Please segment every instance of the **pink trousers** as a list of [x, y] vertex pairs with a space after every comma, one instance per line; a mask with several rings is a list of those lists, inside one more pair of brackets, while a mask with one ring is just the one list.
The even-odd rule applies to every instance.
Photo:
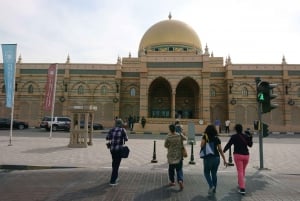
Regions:
[[237, 172], [238, 178], [238, 182], [239, 188], [241, 188], [245, 189], [245, 172], [247, 165], [249, 161], [249, 155], [243, 155], [237, 154], [233, 154], [235, 163], [236, 165]]

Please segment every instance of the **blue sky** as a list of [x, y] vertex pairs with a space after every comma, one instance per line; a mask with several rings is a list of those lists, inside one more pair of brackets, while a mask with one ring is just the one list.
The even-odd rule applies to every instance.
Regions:
[[[300, 0], [281, 1], [277, 0], [204, 0], [153, 0], [149, 1], [137, 0], [47, 0], [1, 0], [0, 15], [0, 43], [18, 43], [17, 56], [21, 54], [24, 63], [64, 63], [69, 54], [72, 63], [116, 63], [118, 56], [127, 57], [130, 51], [132, 56], [136, 58], [140, 41], [147, 29], [159, 21], [166, 20], [170, 11], [174, 19], [182, 21], [188, 24], [197, 32], [203, 47], [207, 44], [210, 52], [214, 52], [214, 56], [226, 58], [229, 54], [233, 63], [255, 63], [259, 64], [264, 63], [276, 64], [281, 62], [283, 54], [289, 64], [300, 64]], [[4, 61], [1, 54], [0, 62]]]

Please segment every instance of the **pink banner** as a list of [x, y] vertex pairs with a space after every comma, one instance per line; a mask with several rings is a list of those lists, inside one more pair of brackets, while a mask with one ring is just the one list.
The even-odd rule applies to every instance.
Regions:
[[48, 76], [45, 90], [45, 94], [44, 109], [47, 111], [51, 111], [52, 109], [54, 93], [55, 93], [55, 86], [56, 76], [57, 68], [57, 64], [51, 64], [48, 70]]

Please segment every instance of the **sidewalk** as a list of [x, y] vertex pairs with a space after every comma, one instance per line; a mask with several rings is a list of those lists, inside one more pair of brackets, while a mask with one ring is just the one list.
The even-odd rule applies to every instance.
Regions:
[[[163, 146], [163, 139], [156, 139], [156, 155], [157, 163], [151, 163], [153, 156], [153, 139], [130, 139], [127, 144], [131, 149], [130, 158], [122, 160], [120, 171], [120, 184], [113, 188], [108, 185], [111, 168], [111, 156], [106, 148], [104, 139], [94, 139], [94, 145], [84, 148], [67, 148], [69, 138], [21, 137], [14, 137], [13, 146], [8, 146], [7, 137], [0, 136], [0, 165], [23, 165], [33, 169], [37, 166], [46, 168], [37, 170], [0, 170], [0, 190], [1, 200], [7, 201], [16, 200], [105, 200], [127, 201], [132, 200], [138, 201], [157, 200], [220, 200], [224, 201], [247, 200], [299, 200], [300, 194], [299, 186], [300, 182], [300, 156], [294, 153], [300, 153], [300, 138], [273, 140], [264, 143], [264, 166], [268, 170], [258, 170], [259, 162], [259, 145], [255, 142], [251, 152], [250, 162], [247, 169], [246, 196], [242, 196], [237, 193], [236, 174], [235, 167], [226, 167], [220, 166], [218, 177], [218, 188], [215, 196], [207, 196], [208, 187], [203, 175], [202, 162], [198, 157], [199, 143], [194, 146], [194, 157], [195, 165], [189, 165], [190, 156], [184, 160], [184, 178], [185, 188], [181, 193], [178, 187], [167, 187], [168, 182], [167, 171], [166, 150]], [[222, 138], [223, 147], [229, 138]], [[190, 145], [186, 145], [190, 155]]]

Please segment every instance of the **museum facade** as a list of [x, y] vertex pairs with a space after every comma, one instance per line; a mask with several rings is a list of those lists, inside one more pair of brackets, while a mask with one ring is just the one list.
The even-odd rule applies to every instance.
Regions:
[[[139, 119], [144, 116], [147, 121], [145, 129], [136, 122], [134, 130], [139, 131], [143, 130], [167, 132], [169, 128], [165, 125], [174, 122], [175, 118], [180, 118], [185, 127], [190, 121], [196, 125], [196, 131], [201, 132], [207, 124], [213, 123], [217, 118], [223, 125], [228, 118], [232, 125], [239, 123], [253, 129], [253, 121], [258, 119], [258, 108], [256, 88], [256, 78], [277, 84], [273, 91], [278, 96], [274, 100], [279, 106], [269, 113], [263, 114], [262, 120], [270, 126], [268, 130], [282, 132], [293, 132], [300, 131], [300, 64], [288, 64], [283, 56], [278, 64], [236, 64], [232, 62], [230, 57], [215, 57], [206, 45], [203, 50], [201, 42], [196, 32], [186, 23], [172, 19], [169, 15], [169, 19], [158, 22], [147, 30], [140, 41], [137, 57], [132, 57], [130, 53], [127, 57], [117, 58], [116, 64], [104, 64], [72, 63], [68, 55], [66, 63], [58, 63], [54, 116], [70, 116], [69, 107], [76, 105], [94, 105], [98, 107], [95, 116], [95, 122], [100, 122], [107, 128], [112, 126], [116, 116], [126, 120], [130, 115]], [[14, 118], [28, 121], [31, 126], [37, 126], [43, 117], [49, 115], [43, 108], [49, 63], [23, 63], [20, 55], [16, 65]], [[3, 78], [0, 82], [2, 89], [0, 95], [0, 117], [10, 117], [10, 108], [5, 108], [5, 88]], [[3, 63], [0, 67], [1, 78], [3, 76]]]

